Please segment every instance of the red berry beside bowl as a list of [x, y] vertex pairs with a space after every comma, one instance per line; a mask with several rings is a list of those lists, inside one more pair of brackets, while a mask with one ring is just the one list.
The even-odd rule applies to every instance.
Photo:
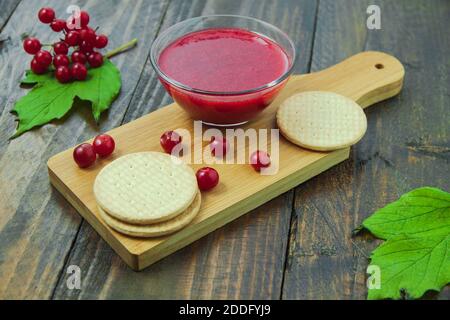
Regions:
[[254, 169], [255, 171], [259, 172], [264, 168], [266, 168], [270, 166], [271, 162], [270, 155], [267, 153], [263, 151], [256, 151], [251, 155], [250, 159], [250, 163]]

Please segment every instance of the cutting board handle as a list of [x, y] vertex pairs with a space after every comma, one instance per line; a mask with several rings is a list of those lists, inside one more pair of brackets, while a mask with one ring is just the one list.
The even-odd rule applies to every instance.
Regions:
[[294, 76], [292, 80], [286, 88], [288, 96], [297, 92], [313, 90], [320, 83], [320, 90], [326, 90], [328, 86], [331, 91], [344, 95], [356, 101], [364, 108], [394, 96], [398, 94], [402, 89], [405, 72], [404, 68], [400, 61], [392, 56], [382, 52], [371, 51], [367, 51], [355, 55], [333, 66], [318, 72], [299, 76]]

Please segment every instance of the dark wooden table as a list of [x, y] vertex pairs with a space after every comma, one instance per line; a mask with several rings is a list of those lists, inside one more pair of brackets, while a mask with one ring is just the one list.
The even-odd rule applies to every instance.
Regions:
[[[86, 299], [109, 298], [159, 298], [303, 299], [365, 299], [365, 272], [370, 252], [379, 242], [370, 236], [352, 237], [351, 232], [368, 215], [413, 188], [428, 185], [449, 190], [450, 154], [450, 38], [448, 32], [450, 0], [401, 0], [397, 1], [353, 0], [287, 0], [283, 1], [264, 0], [128, 1], [122, 0], [74, 1], [91, 13], [93, 23], [110, 36], [111, 49], [136, 37], [140, 42], [137, 48], [113, 59], [123, 73], [123, 91], [109, 112], [102, 117], [100, 127], [95, 126], [87, 105], [80, 105], [66, 118], [28, 133], [13, 141], [7, 140], [15, 131], [14, 117], [9, 114], [15, 101], [27, 92], [17, 85], [31, 58], [22, 51], [21, 34], [28, 33], [50, 41], [52, 34], [36, 20], [37, 11], [45, 4], [53, 7], [62, 15], [70, 1], [0, 0], [0, 298]], [[137, 274], [128, 267], [49, 183], [45, 164], [49, 157], [94, 135], [135, 119], [171, 102], [151, 68], [149, 57], [151, 43], [161, 30], [186, 18], [214, 13], [227, 13], [253, 16], [277, 25], [291, 36], [298, 48], [297, 74], [323, 69], [363, 50], [381, 50], [397, 56], [406, 67], [406, 82], [400, 96], [367, 109], [369, 127], [365, 138], [352, 150], [350, 159]], [[372, 3], [381, 7], [381, 30], [367, 30], [367, 8]], [[69, 265], [78, 265], [82, 270], [81, 290], [69, 290], [66, 285]], [[428, 297], [450, 299], [448, 287], [441, 294]]]

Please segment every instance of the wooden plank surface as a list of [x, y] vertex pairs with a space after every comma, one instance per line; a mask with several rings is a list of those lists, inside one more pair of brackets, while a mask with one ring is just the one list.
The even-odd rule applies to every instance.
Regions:
[[[11, 37], [10, 41], [0, 48], [0, 59], [2, 63], [0, 71], [1, 84], [0, 99], [1, 112], [0, 123], [0, 189], [0, 242], [2, 247], [0, 251], [0, 298], [50, 298], [61, 274], [65, 273], [64, 266], [77, 235], [82, 220], [73, 208], [54, 190], [50, 187], [46, 170], [46, 163], [49, 157], [93, 135], [99, 131], [115, 127], [121, 123], [146, 61], [152, 40], [156, 33], [167, 4], [163, 1], [135, 1], [132, 7], [125, 1], [74, 1], [91, 12], [93, 24], [100, 26], [102, 31], [110, 35], [110, 48], [115, 47], [135, 37], [141, 39], [139, 46], [125, 55], [118, 56], [114, 61], [122, 71], [123, 89], [119, 98], [109, 112], [103, 116], [100, 129], [96, 127], [89, 109], [84, 105], [79, 105], [64, 122], [57, 122], [26, 134], [12, 141], [8, 140], [15, 130], [14, 117], [9, 114], [15, 100], [20, 96], [25, 94], [25, 90], [19, 88], [18, 83], [31, 58], [22, 52], [20, 35], [25, 32], [39, 36], [43, 42], [49, 42], [54, 34], [48, 31], [48, 26], [40, 24], [35, 17], [43, 1], [31, 1], [27, 0], [20, 3], [1, 33], [0, 37]], [[65, 13], [67, 5], [64, 1], [46, 1], [47, 5], [54, 7], [59, 14]]]
[[[221, 229], [139, 273], [131, 271], [95, 233], [89, 225], [84, 222], [79, 238], [68, 263], [79, 265], [85, 272], [85, 286], [81, 291], [67, 290], [64, 276], [57, 289], [55, 298], [217, 298], [276, 299], [280, 296], [292, 204], [292, 192], [288, 192]], [[296, 43], [299, 50], [296, 73], [303, 73], [307, 71], [314, 27], [315, 1], [283, 1], [283, 5], [279, 5], [272, 1], [231, 1], [227, 0], [211, 1], [171, 1], [163, 23], [163, 28], [190, 17], [207, 14], [226, 13], [248, 15], [263, 19], [278, 26], [289, 34]], [[125, 119], [126, 122], [141, 116], [170, 101], [162, 87], [158, 82], [148, 61], [142, 80], [139, 84]], [[99, 285], [99, 277], [107, 282], [105, 286]]]
[[[319, 70], [338, 61], [343, 57], [364, 50], [379, 50], [391, 53], [402, 61], [406, 68], [406, 78], [403, 92], [396, 98], [367, 109], [368, 121], [368, 133], [352, 151], [350, 160], [304, 184], [295, 190], [295, 214], [292, 225], [282, 298], [287, 299], [364, 299], [367, 291], [365, 284], [365, 271], [369, 254], [379, 242], [370, 237], [351, 238], [351, 232], [371, 213], [413, 188], [429, 185], [449, 190], [450, 155], [449, 128], [450, 115], [449, 110], [450, 39], [447, 35], [446, 22], [450, 16], [450, 3], [446, 1], [347, 1], [345, 7], [340, 1], [321, 0], [318, 13], [317, 27], [312, 58], [312, 70]], [[377, 4], [381, 7], [382, 21], [382, 30], [367, 30], [365, 22], [368, 4]], [[447, 286], [440, 298], [448, 298], [450, 293]]]

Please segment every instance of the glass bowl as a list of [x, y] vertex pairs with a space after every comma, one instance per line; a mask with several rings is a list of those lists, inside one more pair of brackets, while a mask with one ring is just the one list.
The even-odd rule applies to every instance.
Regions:
[[[232, 126], [242, 124], [254, 118], [266, 108], [274, 99], [286, 83], [293, 69], [295, 58], [295, 47], [291, 39], [283, 32], [271, 24], [254, 18], [234, 15], [211, 15], [192, 18], [173, 25], [160, 34], [151, 46], [151, 63], [164, 87], [178, 105], [187, 111], [194, 120], [200, 120], [209, 125], [222, 126]], [[282, 75], [268, 83], [258, 87], [240, 91], [209, 91], [191, 87], [172, 78], [163, 72], [159, 65], [159, 59], [162, 52], [177, 39], [198, 31], [210, 29], [241, 29], [252, 32], [277, 44], [286, 54], [288, 64], [286, 70]]]

